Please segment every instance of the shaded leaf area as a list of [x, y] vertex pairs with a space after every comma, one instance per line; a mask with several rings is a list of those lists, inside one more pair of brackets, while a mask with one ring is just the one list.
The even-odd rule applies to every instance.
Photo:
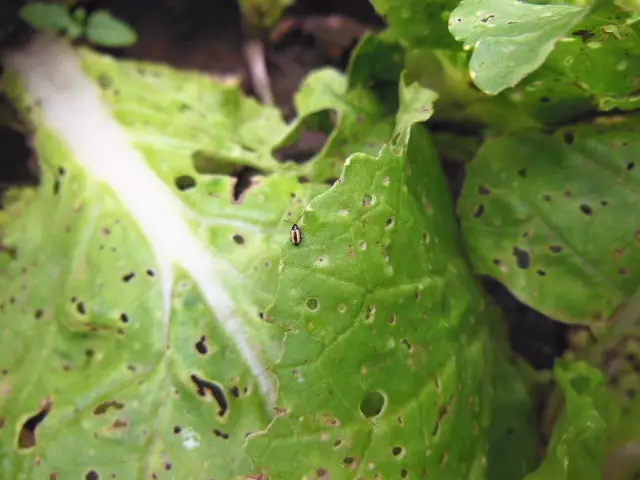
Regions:
[[485, 93], [495, 94], [515, 85], [527, 75], [542, 65], [558, 40], [566, 35], [587, 13], [587, 8], [564, 5], [535, 5], [512, 0], [462, 0], [449, 17], [449, 29], [456, 40], [463, 42], [465, 49], [474, 49], [469, 64], [470, 75], [476, 85]]
[[162, 64], [125, 60], [119, 60], [81, 48], [79, 54], [85, 71], [101, 89], [104, 98], [118, 122], [129, 131], [134, 146], [143, 152], [149, 164], [167, 184], [179, 189], [189, 188], [197, 174], [227, 173], [245, 165], [267, 173], [280, 171], [286, 167], [276, 161], [272, 154], [273, 147], [289, 131], [277, 108], [260, 105], [253, 99], [244, 96], [232, 80], [224, 82], [200, 73], [176, 70]]
[[[193, 275], [193, 265], [183, 268], [175, 260], [180, 254], [154, 248], [156, 239], [150, 238], [132, 215], [133, 205], [123, 204], [118, 192], [85, 171], [87, 159], [75, 157], [42, 119], [43, 112], [56, 102], [44, 100], [40, 109], [26, 94], [14, 73], [7, 71], [3, 81], [15, 105], [34, 128], [33, 145], [41, 167], [40, 187], [18, 190], [5, 197], [6, 209], [0, 218], [3, 236], [0, 253], [0, 410], [0, 459], [3, 475], [10, 479], [22, 476], [61, 478], [138, 478], [199, 478], [203, 475], [225, 478], [246, 474], [251, 466], [242, 449], [247, 434], [266, 428], [271, 416], [255, 374], [226, 324], [236, 322], [244, 329], [253, 353], [265, 364], [275, 361], [283, 331], [263, 323], [263, 311], [275, 294], [278, 261], [282, 244], [288, 241], [288, 229], [280, 220], [326, 187], [310, 184], [300, 185], [293, 174], [257, 179], [238, 201], [233, 200], [233, 180], [224, 175], [207, 175], [196, 187], [172, 197], [186, 222], [184, 235], [198, 238], [225, 268], [211, 270], [210, 284]], [[212, 284], [217, 282], [235, 304], [222, 315], [210, 301]], [[162, 114], [152, 118], [144, 111], [140, 112], [158, 142], [168, 127]], [[181, 157], [168, 151], [160, 171], [182, 173]], [[65, 70], [51, 75], [66, 86], [70, 83]], [[128, 182], [148, 185], [147, 179], [129, 175]], [[156, 220], [162, 222], [176, 212], [161, 211]], [[59, 65], [67, 65], [68, 57], [51, 55]], [[177, 119], [173, 121], [174, 131], [187, 130]], [[147, 194], [145, 201], [152, 205], [157, 199]], [[79, 106], [70, 101], [64, 104], [77, 111]], [[98, 132], [92, 142], [105, 141]]]
[[315, 198], [305, 213], [301, 227], [305, 235], [301, 246], [285, 248], [275, 303], [267, 310], [268, 320], [287, 328], [283, 355], [274, 368], [280, 384], [276, 418], [265, 434], [250, 437], [246, 448], [257, 470], [277, 479], [298, 476], [342, 478], [405, 478], [426, 475], [442, 478], [484, 478], [486, 459], [485, 429], [489, 420], [492, 357], [486, 320], [492, 315], [459, 250], [450, 197], [431, 142], [419, 125], [401, 137], [405, 143], [383, 148], [378, 158], [356, 153], [347, 160], [343, 175], [329, 191]]
[[560, 401], [561, 414], [555, 423], [545, 458], [539, 468], [531, 474], [526, 476], [526, 480], [559, 479], [586, 479], [617, 478], [621, 479], [634, 478], [640, 473], [640, 463], [633, 449], [637, 449], [637, 444], [640, 427], [637, 404], [631, 409], [622, 409], [611, 392], [606, 389], [604, 373], [584, 363], [563, 360], [556, 363], [554, 374], [559, 390], [559, 396], [554, 399]]
[[488, 439], [487, 470], [486, 479], [491, 480], [520, 479], [533, 470], [537, 464], [536, 451], [539, 434], [538, 429], [538, 420], [534, 414], [530, 389], [522, 379], [529, 377], [526, 364], [516, 362], [515, 357], [509, 351], [502, 332], [495, 332], [493, 356], [492, 387], [493, 391], [491, 421], [487, 434]]
[[455, 47], [456, 43], [449, 33], [447, 25], [448, 13], [456, 7], [458, 2], [454, 0], [422, 1], [394, 0], [370, 0], [373, 6], [378, 14], [382, 17], [394, 36], [402, 40], [406, 45], [439, 48], [448, 48]]
[[[639, 125], [637, 120], [620, 120], [604, 124], [580, 125], [560, 130], [553, 136], [525, 132], [486, 141], [467, 168], [467, 177], [458, 206], [464, 239], [475, 270], [479, 273], [492, 276], [507, 286], [520, 300], [550, 317], [566, 322], [593, 323], [607, 319], [620, 304], [634, 294], [640, 277], [640, 217], [634, 214], [640, 192], [640, 173], [636, 166], [640, 145], [636, 139]], [[558, 295], [558, 287], [562, 286], [562, 295]]]
[[543, 65], [514, 88], [506, 91], [507, 97], [520, 108], [546, 123], [558, 123], [574, 120], [590, 112], [611, 110], [615, 108], [625, 110], [636, 109], [640, 104], [640, 39], [638, 33], [638, 24], [628, 25], [629, 16], [619, 9], [606, 4], [594, 11], [568, 33], [567, 37], [559, 41]]
[[[420, 102], [411, 102], [411, 111], [397, 111], [403, 105], [410, 105], [399, 98], [399, 83], [407, 87], [403, 94], [410, 95], [412, 87], [401, 79], [404, 63], [404, 53], [401, 46], [384, 35], [366, 34], [353, 52], [345, 80], [336, 70], [324, 69], [308, 75], [296, 96], [295, 103], [300, 119], [292, 125], [290, 136], [283, 144], [292, 141], [302, 127], [320, 131], [328, 135], [326, 145], [302, 168], [306, 177], [318, 181], [337, 178], [341, 173], [345, 158], [356, 152], [376, 155], [398, 129], [416, 120], [407, 118], [414, 114], [423, 122], [433, 114], [432, 103], [436, 96], [433, 92], [417, 93], [424, 96]], [[330, 118], [335, 111], [335, 123]]]

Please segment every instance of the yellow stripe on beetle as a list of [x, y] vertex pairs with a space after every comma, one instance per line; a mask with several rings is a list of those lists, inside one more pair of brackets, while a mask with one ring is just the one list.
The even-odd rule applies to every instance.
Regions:
[[[297, 224], [298, 223], [293, 223], [287, 220], [283, 220], [283, 221], [288, 223], [292, 223], [292, 226], [290, 232], [290, 239], [293, 245], [297, 246], [301, 243], [302, 237], [301, 231]], [[302, 215], [296, 221], [296, 222], [300, 219]]]

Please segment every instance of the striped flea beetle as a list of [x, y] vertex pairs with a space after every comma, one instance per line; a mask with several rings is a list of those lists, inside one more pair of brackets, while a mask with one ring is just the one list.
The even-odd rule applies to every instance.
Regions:
[[292, 223], [292, 226], [290, 232], [290, 239], [292, 243], [294, 246], [298, 246], [301, 242], [302, 238], [301, 231], [297, 224], [297, 221], [302, 217], [302, 213], [299, 218], [296, 221], [296, 223], [291, 222], [287, 220], [283, 220], [283, 221], [288, 223]]

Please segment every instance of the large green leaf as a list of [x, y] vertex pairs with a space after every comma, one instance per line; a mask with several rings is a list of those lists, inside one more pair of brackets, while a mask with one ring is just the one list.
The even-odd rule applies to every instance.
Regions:
[[514, 88], [506, 91], [507, 97], [522, 109], [531, 112], [538, 118], [546, 122], [557, 123], [575, 120], [586, 113], [598, 110], [606, 111], [616, 108], [627, 110], [638, 108], [640, 104], [640, 41], [637, 24], [628, 25], [629, 15], [605, 3], [603, 7], [594, 11], [571, 31], [571, 35], [558, 43], [541, 68], [526, 78]]
[[484, 479], [486, 464], [485, 430], [489, 419], [492, 359], [487, 320], [492, 314], [471, 276], [459, 248], [449, 193], [431, 142], [420, 125], [398, 134], [398, 143], [384, 147], [377, 157], [357, 153], [348, 158], [342, 176], [329, 191], [313, 200], [306, 210], [301, 225], [303, 236], [301, 245], [284, 249], [276, 301], [267, 311], [268, 320], [287, 329], [283, 354], [274, 370], [279, 379], [278, 415], [265, 433], [249, 437], [247, 448], [257, 471], [274, 478], [412, 478], [426, 475], [449, 479]]
[[[41, 186], [8, 196], [9, 208], [0, 218], [2, 234], [0, 260], [0, 469], [3, 480], [23, 478], [236, 478], [251, 471], [242, 449], [247, 433], [264, 429], [270, 420], [277, 387], [266, 368], [276, 360], [283, 331], [263, 322], [263, 312], [275, 294], [278, 260], [289, 229], [280, 220], [298, 214], [313, 196], [327, 188], [309, 183], [300, 186], [294, 173], [256, 178], [240, 198], [234, 198], [234, 178], [221, 174], [200, 174], [190, 163], [198, 149], [223, 153], [235, 162], [274, 165], [259, 138], [276, 138], [282, 129], [272, 110], [261, 109], [230, 88], [201, 75], [128, 62], [122, 63], [84, 51], [81, 63], [68, 45], [42, 36], [27, 47], [7, 57], [4, 84], [15, 105], [33, 127], [33, 144], [40, 166]], [[108, 85], [105, 93], [85, 75], [87, 71]], [[262, 125], [261, 132], [252, 132], [250, 126]], [[215, 109], [225, 107], [228, 118]]]
[[638, 167], [640, 123], [637, 118], [592, 125], [578, 125], [559, 130], [554, 136], [523, 132], [500, 138], [488, 139], [467, 168], [467, 176], [458, 207], [465, 242], [476, 272], [494, 277], [504, 283], [520, 300], [551, 317], [566, 322], [587, 323], [607, 319], [621, 303], [635, 293], [640, 277], [640, 216], [633, 214], [640, 199], [640, 171]]
[[466, 49], [474, 49], [469, 65], [471, 78], [480, 89], [489, 94], [495, 94], [515, 85], [527, 75], [542, 65], [558, 40], [565, 36], [588, 12], [588, 8], [565, 5], [536, 5], [513, 0], [462, 0], [449, 19], [449, 27], [452, 34], [456, 39], [463, 42]]
[[[264, 172], [277, 172], [287, 168], [275, 160], [271, 151], [290, 131], [276, 108], [262, 106], [254, 100], [243, 96], [236, 85], [217, 83], [213, 89], [210, 77], [183, 71], [177, 71], [165, 65], [132, 61], [118, 61], [108, 56], [97, 56], [89, 50], [81, 50], [80, 55], [84, 70], [102, 88], [102, 94], [116, 120], [126, 128], [132, 144], [144, 153], [147, 161], [167, 184], [175, 184], [178, 176], [219, 173], [226, 173], [246, 165]], [[170, 153], [171, 161], [166, 160]]]

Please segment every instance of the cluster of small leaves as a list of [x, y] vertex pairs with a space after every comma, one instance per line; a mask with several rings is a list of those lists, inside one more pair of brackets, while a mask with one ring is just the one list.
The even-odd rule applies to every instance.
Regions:
[[85, 38], [91, 43], [99, 46], [110, 47], [125, 47], [133, 45], [137, 40], [137, 34], [127, 23], [115, 17], [108, 10], [99, 10], [88, 14], [83, 7], [77, 7], [71, 11], [64, 6], [57, 3], [34, 2], [25, 4], [19, 12], [20, 17], [37, 31], [51, 31], [63, 34], [72, 39]]

